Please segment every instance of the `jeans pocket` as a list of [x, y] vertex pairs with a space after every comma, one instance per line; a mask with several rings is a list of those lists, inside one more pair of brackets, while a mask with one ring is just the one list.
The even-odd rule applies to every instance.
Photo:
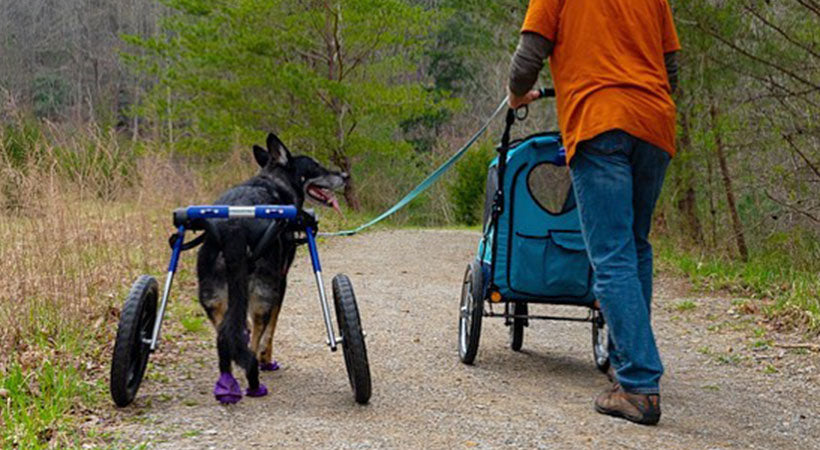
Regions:
[[608, 155], [624, 151], [628, 146], [628, 139], [631, 137], [626, 133], [620, 130], [611, 130], [600, 134], [588, 140], [584, 141], [579, 144], [579, 150], [585, 153], [595, 155]]

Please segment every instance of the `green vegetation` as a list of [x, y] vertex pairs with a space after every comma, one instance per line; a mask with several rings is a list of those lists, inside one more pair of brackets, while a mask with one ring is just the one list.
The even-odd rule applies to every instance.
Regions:
[[[273, 129], [296, 151], [351, 172], [354, 182], [346, 193], [346, 218], [323, 214], [324, 229], [345, 229], [358, 225], [393, 204], [458, 147], [502, 97], [506, 70], [526, 6], [522, 0], [483, 2], [464, 0], [341, 0], [330, 2], [269, 0], [136, 0], [132, 2], [64, 0], [44, 8], [41, 0], [9, 3], [0, 22], [0, 176], [0, 390], [0, 399], [9, 404], [0, 417], [2, 444], [26, 448], [74, 446], [97, 438], [76, 426], [77, 419], [106, 401], [103, 385], [122, 295], [135, 274], [155, 271], [165, 265], [168, 210], [181, 204], [210, 200], [219, 191], [255, 172], [248, 148]], [[811, 2], [671, 0], [683, 46], [680, 74], [678, 148], [658, 207], [655, 231], [659, 269], [690, 279], [698, 290], [727, 291], [742, 299], [731, 306], [740, 319], [709, 314], [710, 330], [740, 329], [754, 334], [753, 350], [772, 345], [756, 314], [815, 335], [820, 331], [820, 70], [818, 12]], [[413, 226], [475, 227], [483, 208], [486, 171], [500, 127], [500, 120], [452, 173], [381, 227]], [[518, 136], [556, 126], [550, 102], [532, 107], [532, 118], [515, 131]], [[178, 305], [178, 332], [199, 333], [209, 328], [193, 304]], [[685, 301], [673, 306], [682, 318], [706, 304]], [[716, 355], [706, 346], [698, 350], [730, 365], [740, 362], [735, 355]]]
[[680, 302], [675, 305], [675, 309], [680, 312], [690, 311], [695, 309], [698, 306], [693, 301], [689, 300], [685, 300], [685, 301]]
[[[8, 426], [0, 428], [0, 436], [3, 442], [14, 447], [20, 446], [30, 448], [31, 443], [48, 443], [56, 432], [63, 431], [67, 425], [59, 420], [82, 400], [83, 394], [87, 397], [94, 387], [83, 386], [82, 377], [77, 374], [74, 368], [57, 366], [46, 360], [43, 365], [34, 371], [24, 370], [18, 363], [9, 367], [0, 381], [0, 385], [6, 392], [2, 414], [3, 422]], [[45, 449], [46, 445], [41, 444], [36, 446]]]
[[181, 317], [180, 322], [185, 330], [192, 333], [200, 333], [206, 331], [206, 321], [204, 317]]
[[[156, 78], [156, 86], [140, 107], [140, 113], [158, 112], [156, 119], [164, 123], [165, 138], [189, 150], [214, 152], [223, 151], [235, 140], [248, 144], [269, 129], [281, 134], [289, 145], [331, 162], [358, 179], [368, 173], [391, 165], [412, 166], [416, 156], [410, 139], [397, 139], [397, 131], [425, 125], [423, 118], [431, 109], [445, 115], [455, 103], [428, 90], [421, 79], [405, 76], [418, 68], [426, 45], [439, 25], [434, 12], [401, 0], [351, 0], [314, 8], [298, 2], [246, 0], [224, 3], [205, 0], [166, 0], [166, 5], [177, 13], [160, 22], [164, 34], [149, 38], [127, 35], [126, 40], [137, 47], [127, 58], [139, 72]], [[353, 210], [361, 209], [354, 183], [348, 186], [345, 195]], [[187, 123], [177, 137], [174, 129], [183, 117]]]
[[794, 325], [798, 325], [812, 331], [820, 330], [820, 243], [809, 238], [803, 238], [804, 248], [793, 248], [801, 242], [800, 238], [788, 239], [789, 245], [784, 244], [782, 238], [772, 240], [769, 248], [753, 251], [748, 262], [730, 259], [722, 256], [700, 253], [675, 247], [666, 243], [656, 247], [661, 268], [670, 270], [674, 273], [686, 276], [701, 290], [725, 291], [763, 301], [759, 305], [745, 303], [735, 308], [743, 312], [755, 312], [759, 310], [773, 317], [779, 317]]
[[477, 148], [470, 153], [459, 163], [453, 176], [454, 182], [448, 187], [457, 222], [465, 225], [472, 226], [480, 223], [484, 209], [486, 181], [489, 163], [493, 160], [495, 153], [488, 144]]

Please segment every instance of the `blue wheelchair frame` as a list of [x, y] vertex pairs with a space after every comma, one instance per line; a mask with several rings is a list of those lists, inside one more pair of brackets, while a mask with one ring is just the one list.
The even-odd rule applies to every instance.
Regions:
[[[210, 233], [219, 233], [208, 220], [219, 219], [260, 219], [270, 221], [267, 229], [255, 247], [250, 257], [255, 260], [267, 250], [271, 239], [278, 234], [280, 223], [285, 222], [290, 224], [286, 231], [298, 233], [294, 240], [296, 245], [307, 243], [317, 287], [330, 350], [335, 352], [340, 344], [355, 402], [366, 405], [372, 393], [369, 365], [367, 357], [364, 332], [352, 284], [345, 274], [337, 274], [333, 279], [333, 297], [338, 327], [338, 336], [334, 329], [315, 238], [318, 224], [312, 211], [299, 209], [292, 205], [261, 205], [251, 206], [197, 205], [176, 209], [173, 213], [173, 223], [176, 231], [169, 240], [172, 252], [160, 300], [158, 281], [150, 275], [142, 275], [135, 281], [124, 302], [115, 340], [111, 366], [110, 389], [112, 398], [117, 406], [123, 407], [133, 402], [143, 378], [149, 357], [157, 349], [164, 317], [181, 253], [200, 245]], [[205, 230], [202, 234], [185, 243], [186, 231]]]
[[[163, 319], [180, 256], [183, 249], [185, 234], [187, 230], [185, 224], [191, 220], [200, 219], [238, 219], [247, 218], [295, 221], [299, 215], [298, 209], [292, 205], [229, 206], [222, 205], [196, 205], [174, 210], [174, 222], [177, 227], [176, 239], [173, 245], [172, 251], [157, 317], [150, 342], [150, 351], [155, 351], [157, 347]], [[342, 338], [335, 335], [330, 314], [326, 291], [322, 276], [322, 271], [313, 228], [307, 225], [305, 232], [313, 269], [318, 290], [327, 336], [327, 345], [335, 352]]]

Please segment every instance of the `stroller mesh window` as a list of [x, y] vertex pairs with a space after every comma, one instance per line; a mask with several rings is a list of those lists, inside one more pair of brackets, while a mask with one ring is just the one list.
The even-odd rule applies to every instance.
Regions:
[[568, 197], [571, 187], [571, 180], [570, 175], [566, 167], [562, 167], [549, 163], [543, 163], [534, 167], [529, 173], [527, 180], [527, 184], [531, 195], [538, 205], [551, 214], [560, 214], [566, 211], [568, 206], [567, 203]]

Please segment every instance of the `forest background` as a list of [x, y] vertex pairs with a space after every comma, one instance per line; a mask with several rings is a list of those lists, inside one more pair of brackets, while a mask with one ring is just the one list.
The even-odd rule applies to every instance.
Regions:
[[[92, 368], [80, 367], [61, 371], [64, 381], [48, 381], [63, 361], [104, 360], [123, 291], [133, 274], [160, 268], [169, 210], [177, 205], [209, 201], [221, 190], [255, 172], [249, 148], [273, 130], [293, 149], [351, 173], [353, 182], [345, 192], [347, 219], [328, 218], [326, 228], [351, 227], [391, 206], [473, 134], [504, 95], [508, 66], [527, 1], [425, 0], [0, 0], [0, 274], [1, 395], [11, 398], [33, 376], [44, 381], [37, 389], [73, 389], [82, 393], [104, 388]], [[742, 307], [778, 327], [797, 328], [815, 337], [820, 327], [820, 4], [816, 0], [671, 0], [681, 40], [678, 147], [656, 216], [654, 231], [660, 269], [686, 277], [703, 290], [726, 290], [748, 300]], [[392, 219], [389, 226], [476, 226], [481, 216], [485, 175], [501, 127], [500, 120], [449, 176]], [[21, 399], [17, 409], [3, 410], [3, 435], [24, 442], [47, 442], [71, 404], [36, 405]], [[551, 103], [540, 102], [519, 134], [557, 128]], [[540, 84], [551, 84], [547, 69]]]

